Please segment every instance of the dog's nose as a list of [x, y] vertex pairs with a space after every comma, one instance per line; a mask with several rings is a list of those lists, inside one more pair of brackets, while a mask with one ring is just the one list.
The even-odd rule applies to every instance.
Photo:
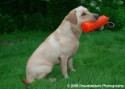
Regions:
[[96, 19], [98, 19], [99, 15], [97, 14], [95, 14], [94, 17]]

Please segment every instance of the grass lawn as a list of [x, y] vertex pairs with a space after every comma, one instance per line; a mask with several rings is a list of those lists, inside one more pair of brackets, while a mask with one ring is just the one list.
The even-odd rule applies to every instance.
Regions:
[[[125, 87], [125, 29], [122, 30], [113, 32], [108, 30], [102, 31], [97, 31], [89, 33], [84, 34], [84, 32], [81, 36], [80, 41], [80, 45], [77, 53], [73, 58], [74, 63], [74, 67], [76, 70], [75, 74], [69, 71], [69, 73], [68, 71], [69, 77], [68, 79], [64, 79], [61, 73], [59, 65], [56, 65], [53, 71], [48, 77], [53, 77], [57, 78], [57, 82], [53, 83], [49, 82], [50, 81], [46, 78], [43, 80], [38, 80], [33, 83], [30, 87], [30, 89], [67, 89], [67, 84], [77, 84], [75, 85], [80, 84], [87, 85], [87, 84], [91, 85], [95, 84], [99, 85], [100, 84], [117, 85], [119, 84], [124, 85], [124, 88], [114, 88], [117, 89], [124, 89]], [[50, 33], [37, 31], [39, 32], [27, 32], [8, 34], [4, 35], [0, 35], [0, 89], [25, 89], [25, 87], [20, 80], [25, 79], [25, 69], [27, 61], [30, 56], [33, 52], [39, 45]], [[79, 88], [82, 89], [103, 89], [101, 88]], [[112, 88], [102, 88], [105, 89], [114, 89]]]

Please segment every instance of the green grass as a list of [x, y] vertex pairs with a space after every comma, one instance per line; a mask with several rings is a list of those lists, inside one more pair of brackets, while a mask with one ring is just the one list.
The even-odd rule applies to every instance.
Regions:
[[[64, 79], [60, 71], [60, 66], [56, 65], [53, 71], [49, 76], [49, 77], [53, 77], [57, 78], [57, 82], [51, 84], [47, 78], [43, 80], [36, 80], [30, 87], [30, 89], [65, 89], [67, 88], [67, 84], [84, 84], [82, 85], [89, 84], [116, 84], [121, 84], [125, 85], [125, 29], [122, 29], [124, 30], [112, 32], [108, 30], [107, 30], [100, 32], [95, 31], [95, 32], [83, 34], [82, 35], [80, 39], [80, 45], [77, 54], [73, 57], [74, 65], [76, 71], [75, 73], [69, 72], [68, 71], [69, 77], [68, 79]], [[13, 34], [0, 35], [0, 89], [23, 89], [26, 87], [22, 84], [21, 79], [25, 79], [25, 69], [27, 61], [30, 56], [34, 50], [38, 47], [40, 43], [44, 41], [44, 39], [51, 33], [43, 32], [38, 31], [40, 32], [11, 33]], [[85, 89], [95, 89], [97, 88], [82, 88]], [[108, 89], [113, 89], [111, 88], [105, 88]], [[102, 89], [103, 88], [99, 88], [97, 89]]]

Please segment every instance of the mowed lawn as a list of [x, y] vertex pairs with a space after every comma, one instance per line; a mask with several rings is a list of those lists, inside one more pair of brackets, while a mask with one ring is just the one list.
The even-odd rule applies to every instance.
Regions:
[[[76, 70], [75, 74], [69, 71], [68, 70], [69, 77], [68, 79], [64, 79], [62, 75], [60, 70], [60, 66], [58, 65], [55, 66], [53, 71], [52, 72], [48, 77], [43, 80], [36, 80], [30, 87], [30, 89], [67, 89], [67, 84], [81, 84], [85, 85], [87, 84], [91, 85], [96, 84], [100, 84], [119, 85], [117, 84], [125, 85], [125, 29], [120, 31], [115, 31], [113, 32], [108, 30], [102, 31], [97, 31], [89, 33], [83, 33], [81, 36], [80, 41], [80, 45], [77, 53], [73, 58], [74, 63], [74, 67]], [[43, 32], [37, 31], [39, 32], [32, 32], [12, 33], [13, 34], [0, 35], [0, 89], [25, 89], [25, 87], [20, 80], [25, 79], [25, 70], [27, 61], [30, 56], [33, 52], [45, 39], [50, 33], [51, 32]], [[57, 78], [57, 82], [51, 83], [48, 79], [49, 77], [53, 77]], [[94, 89], [92, 88], [82, 88], [85, 89]], [[111, 88], [103, 88], [104, 89], [113, 89]], [[79, 89], [83, 89], [81, 88], [76, 88]], [[97, 89], [101, 89], [101, 88], [97, 88]], [[119, 88], [114, 88], [117, 89]]]

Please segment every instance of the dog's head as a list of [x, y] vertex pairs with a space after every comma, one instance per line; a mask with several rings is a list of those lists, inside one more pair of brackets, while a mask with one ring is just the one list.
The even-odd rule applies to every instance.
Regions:
[[98, 19], [98, 15], [94, 13], [88, 12], [90, 11], [86, 8], [82, 6], [80, 6], [76, 8], [71, 11], [70, 12], [67, 16], [66, 19], [68, 21], [75, 25], [81, 25], [82, 22], [91, 21], [96, 21]]

